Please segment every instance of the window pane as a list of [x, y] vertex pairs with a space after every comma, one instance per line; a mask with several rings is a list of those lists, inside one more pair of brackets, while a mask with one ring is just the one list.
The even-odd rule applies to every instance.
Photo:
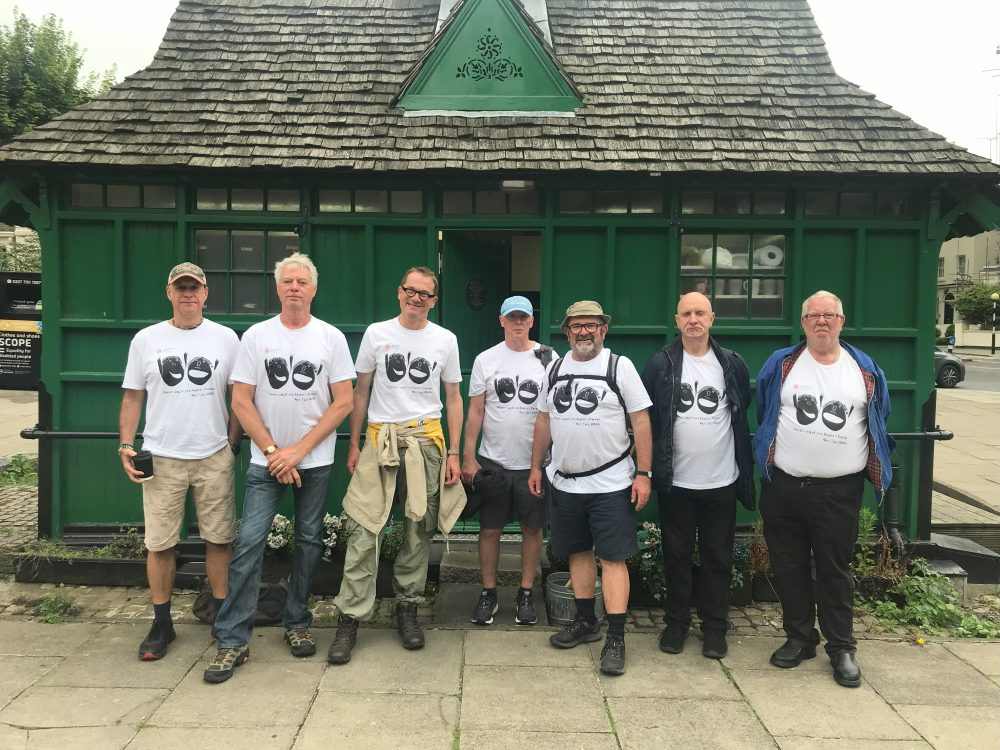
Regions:
[[348, 213], [352, 210], [350, 190], [319, 190], [319, 210], [322, 212], [331, 212]]
[[754, 287], [752, 291], [751, 310], [751, 318], [783, 318], [783, 279], [760, 279], [753, 281]]
[[760, 215], [782, 215], [786, 213], [786, 197], [784, 192], [756, 192], [754, 195], [754, 213]]
[[680, 280], [680, 293], [683, 294], [696, 291], [710, 296], [712, 292], [712, 286], [711, 279], [707, 277], [682, 277]]
[[717, 236], [716, 259], [716, 269], [722, 271], [733, 269], [744, 269], [749, 267], [750, 234], [721, 234]]
[[107, 205], [111, 207], [136, 208], [140, 207], [140, 198], [139, 187], [134, 185], [107, 185]]
[[886, 217], [912, 217], [908, 195], [904, 193], [878, 193], [876, 200], [876, 215]]
[[423, 195], [421, 191], [391, 191], [391, 209], [392, 213], [399, 213], [418, 214], [423, 212]]
[[204, 270], [225, 270], [229, 269], [228, 260], [228, 233], [223, 230], [200, 230], [196, 232], [197, 262]]
[[714, 310], [718, 316], [747, 318], [748, 279], [742, 278], [716, 279], [716, 292], [714, 304]]
[[848, 216], [871, 216], [873, 213], [873, 195], [869, 193], [845, 193], [841, 193], [840, 214]]
[[260, 275], [233, 275], [232, 280], [232, 311], [236, 313], [265, 314], [265, 285], [267, 277]]
[[807, 192], [805, 200], [805, 214], [808, 216], [831, 216], [836, 215], [837, 197], [835, 193], [829, 192]]
[[388, 195], [386, 190], [359, 190], [355, 192], [355, 212], [388, 213]]
[[590, 191], [561, 191], [559, 194], [559, 212], [563, 214], [591, 214], [592, 200]]
[[276, 314], [281, 311], [280, 301], [277, 295], [276, 284], [272, 275], [267, 278], [266, 284], [268, 291], [269, 313]]
[[717, 214], [735, 215], [749, 214], [751, 201], [749, 192], [720, 192], [717, 197]]
[[714, 214], [715, 206], [714, 194], [710, 192], [684, 192], [682, 195], [682, 214]]
[[705, 268], [710, 269], [712, 265], [712, 257], [713, 239], [712, 235], [692, 234], [686, 234], [682, 237], [681, 254], [681, 260], [682, 268]]
[[509, 213], [513, 214], [538, 214], [538, 194], [534, 191], [517, 191], [508, 194]]
[[171, 209], [176, 207], [176, 193], [174, 188], [170, 186], [145, 186], [143, 189], [143, 203], [146, 208], [159, 209]]
[[658, 192], [637, 191], [631, 193], [631, 212], [635, 214], [658, 214], [662, 213], [662, 194]]
[[222, 312], [229, 312], [229, 297], [230, 291], [229, 276], [224, 273], [206, 273], [206, 280], [209, 291], [208, 298], [204, 310], [209, 313]]
[[475, 196], [475, 213], [480, 214], [506, 214], [506, 194], [500, 191], [476, 191]]
[[228, 210], [228, 197], [226, 189], [218, 188], [198, 188], [196, 195], [196, 208], [199, 210]]
[[272, 273], [276, 263], [280, 260], [298, 251], [299, 247], [298, 238], [294, 233], [288, 232], [270, 232], [267, 237], [268, 251], [267, 266], [265, 270]]
[[103, 206], [103, 193], [102, 186], [98, 184], [73, 184], [71, 187], [71, 205], [74, 207], [99, 207]]
[[298, 211], [300, 208], [300, 196], [298, 190], [277, 189], [267, 190], [267, 211]]
[[762, 274], [783, 273], [784, 268], [785, 235], [755, 235], [754, 240], [753, 269], [755, 274]]
[[232, 236], [232, 269], [237, 270], [250, 270], [263, 271], [265, 254], [264, 250], [265, 244], [265, 237], [264, 232], [234, 232]]
[[264, 193], [262, 189], [234, 188], [231, 193], [231, 206], [233, 210], [258, 211], [263, 210], [264, 198]]
[[468, 215], [473, 213], [473, 199], [471, 191], [444, 191], [442, 198], [442, 212], [446, 215]]
[[623, 214], [628, 212], [627, 193], [623, 191], [596, 191], [593, 196], [594, 206], [595, 213], [608, 214]]

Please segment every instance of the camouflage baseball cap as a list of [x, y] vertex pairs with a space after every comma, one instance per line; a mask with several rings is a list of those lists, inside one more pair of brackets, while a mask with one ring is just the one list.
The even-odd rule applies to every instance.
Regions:
[[189, 262], [184, 262], [173, 267], [168, 276], [168, 285], [181, 278], [188, 277], [193, 279], [207, 286], [206, 276], [203, 270], [196, 264]]

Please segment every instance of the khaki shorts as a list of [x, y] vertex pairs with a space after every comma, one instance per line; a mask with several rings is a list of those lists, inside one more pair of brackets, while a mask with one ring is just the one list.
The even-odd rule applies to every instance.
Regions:
[[154, 456], [154, 477], [143, 484], [143, 501], [145, 521], [145, 546], [155, 552], [170, 549], [178, 544], [184, 516], [186, 495], [190, 486], [194, 498], [200, 536], [205, 541], [218, 544], [229, 544], [236, 538], [235, 517], [234, 468], [235, 457], [228, 445], [205, 459], [178, 459]]

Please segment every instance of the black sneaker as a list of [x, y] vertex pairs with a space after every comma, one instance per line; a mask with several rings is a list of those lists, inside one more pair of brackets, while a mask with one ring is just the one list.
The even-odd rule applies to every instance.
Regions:
[[165, 655], [168, 645], [174, 641], [176, 637], [172, 622], [164, 622], [154, 621], [145, 639], [141, 644], [138, 651], [138, 659], [146, 661], [157, 660]]
[[498, 612], [499, 608], [497, 600], [494, 595], [489, 594], [486, 590], [483, 590], [478, 601], [470, 621], [476, 625], [485, 626], [493, 623], [494, 615]]
[[601, 659], [600, 670], [603, 674], [610, 675], [622, 675], [625, 671], [625, 645], [623, 636], [609, 634], [606, 638], [604, 646], [601, 653]]
[[563, 631], [552, 635], [549, 642], [554, 646], [567, 649], [572, 648], [583, 643], [598, 641], [601, 637], [599, 620], [591, 624], [581, 619], [574, 619]]
[[717, 631], [708, 631], [703, 633], [703, 644], [702, 653], [706, 658], [717, 659], [723, 659], [727, 654], [728, 650], [725, 633]]
[[537, 615], [533, 600], [532, 591], [519, 591], [516, 601], [515, 616], [515, 623], [521, 625], [532, 625], [537, 623]]
[[210, 683], [220, 683], [229, 679], [232, 675], [234, 670], [249, 660], [250, 654], [249, 646], [245, 645], [235, 648], [219, 648], [213, 660], [203, 673], [203, 681]]
[[659, 639], [659, 649], [665, 653], [674, 654], [680, 654], [683, 650], [688, 631], [685, 627], [675, 624], [670, 624], [663, 631]]

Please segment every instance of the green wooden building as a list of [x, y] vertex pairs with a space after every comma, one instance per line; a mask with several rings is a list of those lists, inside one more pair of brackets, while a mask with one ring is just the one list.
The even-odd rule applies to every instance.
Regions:
[[[614, 317], [608, 345], [641, 364], [674, 335], [672, 315], [678, 294], [698, 288], [714, 298], [717, 338], [744, 354], [754, 372], [773, 349], [800, 340], [799, 311], [803, 298], [824, 287], [845, 301], [845, 337], [875, 356], [890, 378], [893, 431], [918, 431], [932, 390], [936, 267], [939, 246], [955, 226], [1000, 224], [995, 193], [1000, 167], [957, 147], [836, 75], [805, 0], [181, 0], [152, 64], [109, 92], [0, 148], [0, 220], [29, 223], [40, 232], [44, 266], [43, 427], [62, 432], [115, 432], [127, 346], [135, 331], [169, 314], [163, 286], [168, 269], [181, 260], [197, 261], [209, 274], [208, 316], [240, 332], [278, 310], [269, 276], [275, 260], [296, 249], [310, 254], [321, 273], [314, 313], [342, 329], [355, 349], [367, 324], [397, 314], [395, 287], [404, 268], [421, 263], [440, 269], [442, 285], [437, 321], [458, 333], [465, 369], [479, 351], [499, 340], [497, 305], [512, 292], [535, 301], [538, 340], [565, 347], [558, 325], [568, 302], [597, 298]], [[141, 503], [118, 467], [113, 438], [52, 440], [43, 455], [42, 532], [66, 539], [141, 521]], [[921, 466], [917, 442], [902, 442], [896, 454], [906, 532], [918, 535]], [[347, 475], [339, 468], [328, 501], [337, 512]]]

